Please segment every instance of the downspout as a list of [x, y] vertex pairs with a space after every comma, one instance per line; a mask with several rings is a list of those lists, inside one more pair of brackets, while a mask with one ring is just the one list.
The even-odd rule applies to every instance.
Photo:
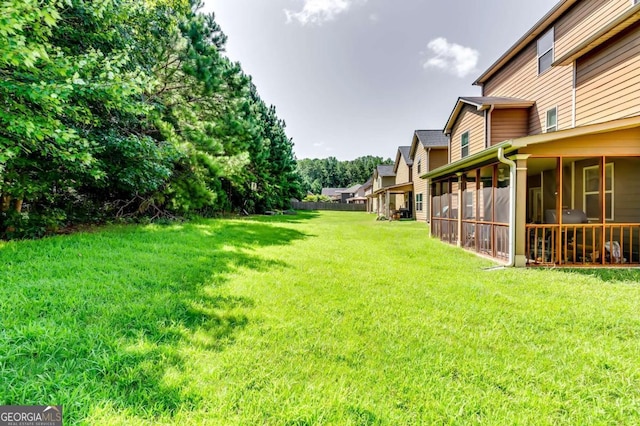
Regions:
[[[426, 218], [427, 223], [431, 224], [431, 217], [432, 211], [431, 200], [432, 196], [430, 179], [427, 179], [426, 189], [424, 194], [427, 198], [426, 202], [422, 205], [427, 207]], [[427, 172], [431, 171], [430, 159], [431, 147], [429, 147], [426, 152], [425, 165], [425, 171]]]
[[489, 148], [492, 144], [492, 113], [495, 109], [495, 105], [491, 105], [487, 115], [488, 116], [486, 124], [487, 128], [486, 135], [485, 148]]
[[497, 157], [500, 162], [509, 166], [510, 170], [510, 200], [509, 223], [509, 257], [507, 266], [514, 266], [515, 262], [515, 235], [516, 195], [516, 163], [504, 156], [504, 148], [500, 147], [497, 154]]

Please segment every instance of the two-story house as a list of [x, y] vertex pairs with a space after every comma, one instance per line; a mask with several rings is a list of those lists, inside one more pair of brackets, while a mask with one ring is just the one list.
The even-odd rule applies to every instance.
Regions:
[[386, 203], [382, 208], [382, 215], [391, 219], [396, 218], [401, 218], [408, 219], [413, 218], [414, 209], [413, 198], [413, 162], [409, 155], [410, 146], [402, 146], [398, 148], [395, 161], [392, 167], [393, 175], [395, 179], [393, 183], [377, 190], [378, 195], [383, 197]]
[[542, 264], [567, 265], [619, 265], [640, 264], [640, 64], [640, 0], [562, 0], [474, 82], [483, 89], [480, 97], [459, 97], [445, 126], [450, 141], [449, 164], [421, 175], [428, 179], [432, 195], [432, 234], [444, 240], [518, 266]]
[[340, 203], [354, 203], [357, 196], [358, 191], [361, 186], [359, 183], [348, 188], [340, 189], [336, 191], [340, 196]]
[[373, 178], [372, 199], [374, 211], [379, 217], [383, 216], [389, 218], [391, 210], [395, 210], [395, 196], [392, 201], [392, 196], [386, 192], [386, 188], [390, 187], [395, 185], [396, 175], [394, 171], [394, 165], [378, 165], [374, 171]]
[[370, 178], [365, 182], [361, 188], [366, 199], [366, 209], [367, 213], [372, 213], [376, 212], [374, 202], [373, 190], [374, 180], [374, 174], [372, 174]]
[[365, 194], [367, 188], [372, 188], [372, 181], [371, 179], [364, 183], [366, 184], [359, 185], [355, 185], [349, 190], [353, 190], [352, 195], [346, 199], [346, 203], [353, 204], [367, 204], [367, 198]]
[[[409, 152], [409, 157], [412, 164], [412, 176], [419, 177], [425, 173], [447, 164], [448, 160], [448, 149], [449, 141], [447, 137], [443, 134], [442, 130], [415, 130]], [[413, 189], [415, 201], [414, 208], [414, 217], [419, 221], [430, 221], [430, 188], [425, 179], [413, 179]]]

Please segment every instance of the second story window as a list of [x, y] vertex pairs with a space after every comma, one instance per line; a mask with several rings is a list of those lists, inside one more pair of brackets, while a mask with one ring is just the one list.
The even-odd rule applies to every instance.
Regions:
[[548, 132], [553, 132], [557, 130], [557, 107], [554, 107], [554, 108], [547, 110], [546, 117], [546, 122], [545, 131]]
[[469, 133], [468, 131], [464, 133], [463, 133], [461, 137], [461, 158], [467, 157], [469, 154]]
[[552, 28], [539, 38], [537, 42], [538, 70], [538, 74], [542, 73], [551, 67], [554, 59], [554, 28]]
[[421, 172], [421, 160], [419, 160], [417, 164], [417, 173], [420, 174]]

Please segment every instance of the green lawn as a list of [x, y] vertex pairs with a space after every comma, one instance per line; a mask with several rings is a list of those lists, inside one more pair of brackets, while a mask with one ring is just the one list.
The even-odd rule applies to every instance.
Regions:
[[475, 424], [639, 424], [640, 412], [640, 272], [633, 270], [599, 272], [550, 270], [487, 270], [493, 263], [429, 238], [426, 225], [412, 222], [378, 222], [364, 213], [320, 213], [235, 220], [213, 220], [170, 226], [118, 226], [95, 232], [32, 241], [4, 243], [0, 248], [0, 404], [63, 404], [66, 424], [366, 425]]

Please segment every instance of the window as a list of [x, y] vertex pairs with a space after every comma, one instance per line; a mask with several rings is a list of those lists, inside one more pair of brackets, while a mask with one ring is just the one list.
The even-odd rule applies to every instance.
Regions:
[[[599, 220], [601, 215], [601, 208], [599, 195], [600, 179], [600, 175], [601, 171], [599, 166], [592, 166], [583, 168], [583, 207], [589, 220]], [[614, 219], [614, 170], [613, 163], [607, 163], [605, 170], [606, 177], [605, 180], [605, 204], [606, 220], [611, 221]]]
[[542, 73], [551, 67], [554, 59], [554, 29], [552, 28], [539, 38], [537, 42], [538, 70], [538, 74]]
[[420, 174], [421, 172], [421, 160], [419, 160], [417, 164], [417, 173]]
[[423, 194], [416, 194], [416, 211], [422, 211], [423, 209]]
[[461, 135], [461, 158], [467, 157], [469, 154], [469, 133], [468, 131]]
[[557, 107], [554, 107], [554, 108], [547, 110], [546, 117], [546, 124], [545, 131], [548, 132], [553, 132], [557, 130]]

